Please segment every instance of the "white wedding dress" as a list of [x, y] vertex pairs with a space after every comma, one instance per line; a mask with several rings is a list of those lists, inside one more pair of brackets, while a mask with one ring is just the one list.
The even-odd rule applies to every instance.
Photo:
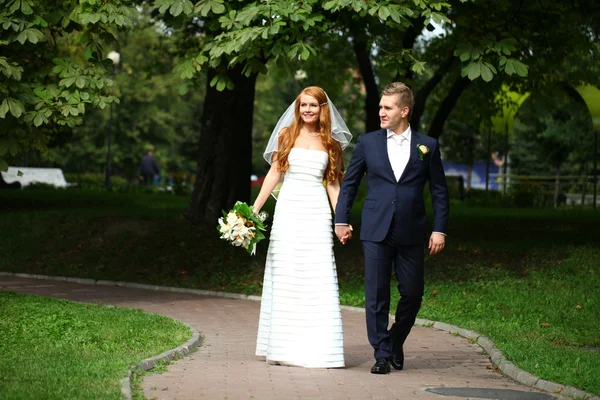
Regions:
[[337, 276], [333, 248], [332, 215], [323, 181], [324, 172], [328, 162], [328, 155], [325, 151], [294, 148], [289, 153], [289, 168], [286, 172], [275, 209], [265, 270], [256, 351], [256, 355], [266, 357], [267, 362], [311, 368], [327, 368], [344, 367], [343, 335]]

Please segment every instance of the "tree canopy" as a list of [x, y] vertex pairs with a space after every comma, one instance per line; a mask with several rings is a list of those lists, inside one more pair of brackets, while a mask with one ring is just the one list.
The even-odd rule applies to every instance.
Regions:
[[105, 108], [110, 102], [119, 100], [109, 92], [113, 80], [107, 75], [110, 61], [104, 59], [104, 44], [114, 42], [116, 30], [131, 23], [137, 12], [130, 1], [116, 0], [109, 2], [94, 0], [69, 0], [54, 2], [39, 0], [0, 0], [0, 118], [2, 123], [0, 133], [0, 171], [8, 168], [7, 160], [32, 147], [45, 155], [51, 136], [64, 127], [73, 127], [80, 123], [87, 107]]

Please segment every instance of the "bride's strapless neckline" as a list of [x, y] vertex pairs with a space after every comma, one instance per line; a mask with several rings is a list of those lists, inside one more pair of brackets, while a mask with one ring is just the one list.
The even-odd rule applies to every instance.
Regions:
[[328, 152], [324, 150], [316, 149], [311, 149], [299, 147], [293, 147], [292, 150], [298, 149], [299, 150], [312, 151], [319, 152], [323, 153], [328, 154]]

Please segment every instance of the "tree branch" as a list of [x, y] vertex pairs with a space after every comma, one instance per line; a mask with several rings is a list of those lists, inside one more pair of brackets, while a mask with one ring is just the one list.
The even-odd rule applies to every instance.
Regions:
[[410, 123], [418, 130], [420, 125], [420, 121], [424, 112], [428, 97], [433, 90], [448, 72], [457, 60], [451, 52], [446, 59], [439, 67], [432, 78], [426, 82], [424, 86], [418, 91], [415, 97], [415, 103], [411, 115]]
[[438, 108], [428, 132], [428, 135], [434, 138], [438, 138], [443, 132], [444, 125], [448, 117], [456, 104], [462, 93], [470, 84], [471, 80], [466, 77], [458, 77], [452, 86], [450, 90]]

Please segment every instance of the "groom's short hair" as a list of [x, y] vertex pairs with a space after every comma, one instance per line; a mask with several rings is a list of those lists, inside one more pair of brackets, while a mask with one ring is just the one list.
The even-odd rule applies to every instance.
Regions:
[[411, 89], [403, 83], [399, 82], [393, 82], [386, 86], [384, 90], [382, 91], [382, 95], [398, 95], [399, 105], [401, 107], [408, 107], [411, 112], [413, 110], [414, 102], [413, 94]]

